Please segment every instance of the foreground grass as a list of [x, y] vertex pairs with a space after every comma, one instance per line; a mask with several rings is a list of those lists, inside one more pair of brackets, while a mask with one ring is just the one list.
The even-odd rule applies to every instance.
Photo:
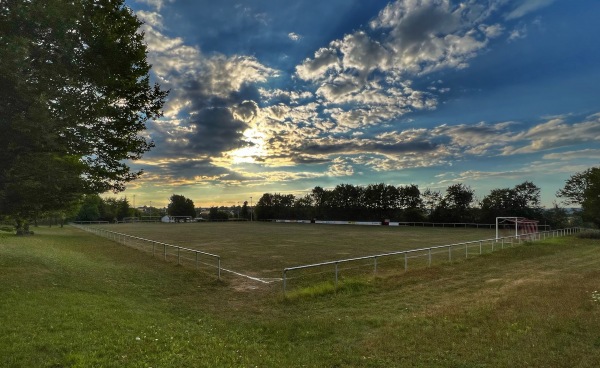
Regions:
[[31, 237], [20, 238], [0, 234], [0, 367], [19, 367], [313, 367], [596, 367], [600, 356], [600, 245], [597, 239], [564, 238], [517, 247], [450, 265], [443, 265], [383, 278], [348, 280], [335, 293], [328, 287], [306, 292], [299, 291], [284, 300], [279, 290], [235, 288], [235, 280], [219, 282], [203, 274], [154, 259], [148, 255], [74, 229], [40, 229]]

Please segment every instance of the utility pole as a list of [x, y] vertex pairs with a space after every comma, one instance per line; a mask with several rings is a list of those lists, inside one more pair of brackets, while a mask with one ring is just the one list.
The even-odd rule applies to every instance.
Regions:
[[253, 220], [253, 209], [252, 200], [252, 196], [250, 197], [251, 201], [250, 211], [251, 219], [251, 223]]

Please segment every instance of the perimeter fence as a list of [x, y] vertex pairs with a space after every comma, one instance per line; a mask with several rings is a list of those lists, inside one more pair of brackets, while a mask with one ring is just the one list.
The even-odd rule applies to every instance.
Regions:
[[408, 270], [410, 261], [411, 268], [428, 267], [435, 263], [447, 262], [472, 256], [492, 252], [520, 244], [525, 241], [535, 241], [575, 234], [581, 232], [582, 228], [574, 227], [569, 228], [495, 238], [408, 250], [385, 253], [374, 255], [311, 264], [285, 268], [282, 279], [284, 296], [289, 286], [290, 281], [294, 281], [296, 287], [304, 287], [313, 285], [317, 282], [333, 282], [333, 287], [337, 290], [339, 281], [343, 277], [349, 277], [365, 274], [365, 269], [372, 270], [373, 274], [389, 271]]
[[126, 246], [151, 253], [153, 257], [159, 257], [167, 261], [176, 261], [178, 265], [187, 265], [199, 270], [207, 271], [213, 271], [216, 269], [218, 279], [221, 279], [221, 256], [201, 251], [143, 238], [95, 227], [87, 226], [80, 224], [72, 223], [71, 225], [80, 229], [111, 240]]

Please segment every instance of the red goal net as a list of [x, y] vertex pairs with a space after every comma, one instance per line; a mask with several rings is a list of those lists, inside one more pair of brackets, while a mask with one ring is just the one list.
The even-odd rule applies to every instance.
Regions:
[[533, 239], [537, 236], [538, 230], [538, 221], [520, 217], [496, 217], [496, 238], [511, 236], [523, 238], [528, 240]]

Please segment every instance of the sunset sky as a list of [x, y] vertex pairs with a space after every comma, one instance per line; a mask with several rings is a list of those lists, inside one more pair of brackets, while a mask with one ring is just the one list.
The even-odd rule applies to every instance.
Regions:
[[570, 175], [600, 163], [600, 0], [488, 0], [484, 1], [410, 0], [391, 1], [369, 0], [126, 0], [142, 21], [154, 80], [171, 91], [164, 108], [164, 117], [149, 124], [147, 133], [157, 146], [132, 166], [146, 171], [141, 179], [128, 185], [125, 195], [137, 205], [165, 206], [173, 193], [191, 198], [198, 207], [241, 204], [252, 197], [254, 204], [264, 192], [304, 195], [316, 186], [330, 188], [343, 183], [358, 185], [382, 182], [393, 185], [416, 184], [420, 187], [440, 190], [459, 182], [472, 187], [480, 200], [492, 189], [510, 187], [529, 179], [542, 189], [543, 205], [552, 206], [556, 192]]

